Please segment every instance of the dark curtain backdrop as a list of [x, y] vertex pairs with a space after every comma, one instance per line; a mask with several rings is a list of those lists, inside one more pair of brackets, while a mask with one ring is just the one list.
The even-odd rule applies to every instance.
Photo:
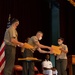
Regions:
[[[30, 37], [36, 34], [36, 32], [40, 30], [41, 31], [45, 34], [44, 35], [42, 41], [40, 41], [41, 43], [46, 45], [50, 45], [51, 41], [50, 40], [50, 33], [51, 35], [50, 30], [51, 30], [50, 27], [50, 20], [49, 22], [50, 14], [49, 3], [47, 1], [43, 0], [0, 0], [0, 46], [3, 40], [4, 36], [4, 35], [7, 25], [8, 18], [9, 14], [11, 14], [11, 18], [17, 18], [20, 22], [20, 24], [17, 29], [19, 35], [18, 36], [18, 40], [24, 42], [27, 37]], [[46, 54], [42, 54], [37, 51], [36, 51], [34, 55], [36, 57], [40, 59], [44, 58], [44, 55]], [[20, 57], [21, 57], [21, 53], [20, 48], [17, 48], [16, 59], [16, 63], [15, 61], [16, 65], [18, 63], [17, 58]], [[39, 66], [37, 67], [41, 66], [40, 62], [39, 61], [37, 66]], [[41, 68], [38, 69], [41, 70]]]
[[60, 0], [62, 1], [59, 0], [60, 6], [60, 34], [63, 38], [64, 36], [65, 42], [68, 46], [69, 50], [69, 54], [68, 52], [69, 55], [75, 54], [75, 31], [74, 33], [75, 29], [75, 7], [71, 4], [70, 3], [68, 0]]
[[1, 41], [3, 39], [3, 35], [5, 31], [7, 25], [6, 24], [8, 19], [8, 15], [11, 14], [12, 18], [16, 18], [19, 19], [20, 23], [19, 28], [18, 26], [19, 40], [22, 41], [26, 40], [24, 39], [33, 35], [38, 31], [40, 30], [44, 32], [44, 37], [48, 37], [47, 38], [45, 41], [45, 42], [50, 39], [49, 36], [50, 36], [50, 32], [49, 19], [49, 13], [50, 15], [49, 10], [48, 2], [47, 2], [44, 0], [31, 0], [33, 1], [29, 0], [10, 0], [6, 1], [2, 0], [0, 2], [0, 35], [1, 35], [0, 37]]

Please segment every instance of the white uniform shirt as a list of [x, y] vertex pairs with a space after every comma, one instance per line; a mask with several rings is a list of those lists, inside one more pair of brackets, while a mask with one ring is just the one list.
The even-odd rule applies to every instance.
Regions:
[[48, 68], [52, 68], [53, 67], [52, 62], [48, 60], [44, 60], [42, 63], [42, 67]]
[[[53, 67], [52, 62], [48, 60], [44, 60], [42, 63], [42, 67], [45, 68], [52, 68]], [[53, 75], [52, 74], [52, 70], [44, 70], [43, 68], [43, 74]]]

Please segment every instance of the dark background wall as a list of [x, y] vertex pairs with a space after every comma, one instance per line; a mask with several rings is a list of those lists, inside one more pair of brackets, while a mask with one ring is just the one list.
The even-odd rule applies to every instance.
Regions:
[[41, 0], [37, 0], [39, 1], [35, 0], [31, 1], [32, 0], [25, 0], [27, 1], [23, 0], [9, 0], [7, 1], [1, 1], [0, 4], [0, 34], [2, 34], [0, 38], [2, 40], [3, 39], [3, 35], [5, 31], [7, 25], [6, 25], [8, 18], [8, 16], [10, 13], [13, 19], [14, 17], [18, 19], [19, 19], [20, 23], [19, 28], [18, 26], [19, 40], [21, 41], [23, 41], [26, 40], [24, 39], [33, 35], [39, 30], [43, 31], [45, 35], [44, 36], [46, 35], [47, 39], [46, 41], [50, 38], [48, 33], [50, 33], [49, 18], [49, 13], [50, 15], [49, 10], [48, 2]]
[[69, 55], [75, 54], [75, 39], [74, 41], [75, 37], [75, 31], [74, 33], [75, 27], [74, 28], [75, 24], [75, 7], [67, 0], [60, 0], [62, 1], [59, 0], [60, 6], [60, 35], [65, 38], [65, 42], [68, 46], [69, 50], [68, 56]]

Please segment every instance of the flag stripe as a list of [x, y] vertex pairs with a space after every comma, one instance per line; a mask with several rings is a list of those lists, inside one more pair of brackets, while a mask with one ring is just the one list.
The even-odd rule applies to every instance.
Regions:
[[5, 57], [4, 57], [1, 62], [0, 65], [1, 68], [2, 63], [6, 62], [5, 61]]
[[1, 66], [0, 69], [0, 74], [2, 74], [5, 64], [5, 61], [4, 61]]
[[3, 54], [5, 46], [4, 46], [2, 50], [0, 52], [0, 56]]
[[1, 46], [0, 49], [0, 53], [2, 50], [5, 46], [5, 42], [3, 41]]
[[5, 56], [4, 57], [5, 53], [4, 51], [0, 56], [0, 63], [2, 60]]
[[4, 50], [5, 46], [5, 42], [3, 41], [1, 46], [0, 49], [0, 75], [1, 73], [2, 75], [5, 64], [5, 51]]

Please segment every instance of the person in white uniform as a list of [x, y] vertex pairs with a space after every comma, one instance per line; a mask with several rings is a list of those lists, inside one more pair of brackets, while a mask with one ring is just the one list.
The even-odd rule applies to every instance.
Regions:
[[43, 73], [45, 75], [57, 75], [57, 70], [51, 71], [54, 69], [52, 63], [49, 59], [50, 59], [50, 55], [48, 54], [47, 53], [46, 58], [42, 63]]
[[52, 66], [53, 68], [52, 63], [49, 59], [50, 57], [51, 56], [47, 54], [46, 57], [46, 59], [42, 62], [43, 74], [46, 75], [52, 75]]

